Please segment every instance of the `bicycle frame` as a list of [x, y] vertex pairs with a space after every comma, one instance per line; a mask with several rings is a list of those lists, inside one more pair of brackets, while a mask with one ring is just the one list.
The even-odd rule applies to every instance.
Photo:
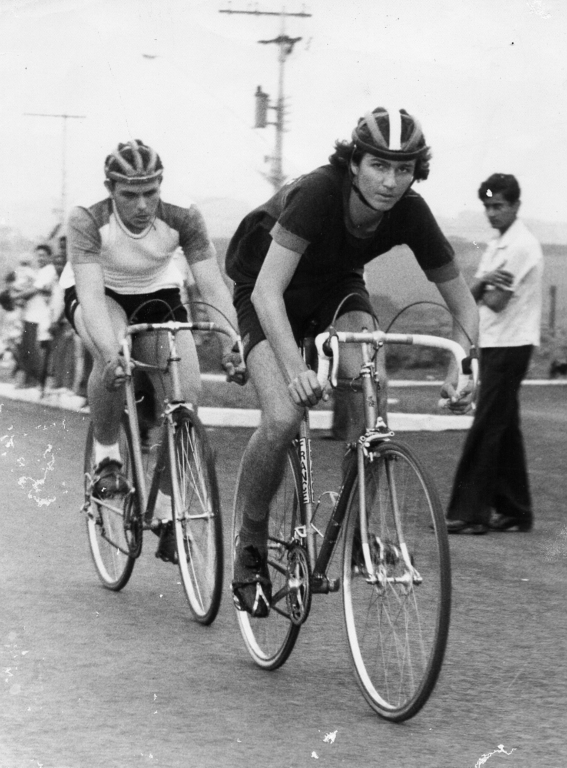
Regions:
[[[132, 440], [134, 469], [140, 502], [145, 527], [149, 527], [153, 513], [161, 478], [166, 465], [166, 455], [174, 456], [174, 415], [183, 406], [193, 407], [183, 397], [179, 372], [180, 357], [177, 349], [176, 334], [183, 331], [210, 331], [230, 335], [226, 329], [213, 322], [184, 322], [170, 321], [163, 323], [143, 323], [130, 325], [127, 330], [127, 336], [122, 343], [122, 352], [125, 360], [126, 372], [126, 402]], [[133, 378], [133, 369], [152, 371], [162, 370], [157, 366], [133, 360], [131, 355], [129, 339], [137, 334], [149, 332], [166, 332], [169, 348], [166, 371], [171, 375], [172, 389], [171, 398], [165, 398], [163, 411], [165, 440], [162, 440], [150, 488], [148, 493], [143, 463]], [[181, 508], [181, 501], [178, 496], [178, 487], [175, 462], [170, 462], [173, 498], [176, 515]]]
[[[359, 376], [361, 380], [365, 421], [365, 430], [356, 443], [359, 480], [358, 486], [362, 551], [370, 582], [380, 582], [380, 574], [374, 574], [367, 530], [365, 487], [365, 461], [372, 460], [372, 446], [389, 439], [394, 433], [380, 425], [375, 389], [376, 373], [373, 353], [385, 344], [397, 344], [416, 345], [444, 349], [453, 355], [463, 373], [459, 375], [458, 392], [463, 391], [469, 382], [465, 361], [471, 360], [471, 368], [474, 390], [478, 377], [478, 365], [472, 350], [469, 358], [457, 342], [439, 337], [414, 334], [390, 334], [379, 331], [337, 332], [319, 334], [315, 340], [319, 358], [318, 377], [320, 385], [325, 387], [329, 378], [335, 388], [338, 384], [339, 343], [355, 343], [361, 346], [363, 360]], [[306, 540], [309, 559], [312, 564], [312, 592], [325, 593], [339, 591], [341, 580], [328, 578], [326, 574], [343, 525], [346, 506], [339, 504], [343, 488], [339, 491], [330, 520], [323, 535], [313, 524], [315, 509], [308, 409], [305, 409], [298, 436], [298, 451], [301, 467], [303, 502], [307, 524], [304, 529], [295, 530], [298, 538]], [[396, 523], [400, 538], [400, 546], [407, 573], [414, 583], [420, 583], [421, 577], [412, 564], [398, 517]], [[322, 536], [323, 541], [317, 554], [316, 536]], [[394, 498], [396, 493], [393, 475], [389, 475]], [[393, 509], [398, 510], [398, 504], [393, 497]], [[334, 364], [329, 376], [330, 361]]]
[[[116, 501], [114, 494], [92, 499], [92, 480], [90, 473], [94, 462], [95, 442], [93, 424], [88, 430], [85, 453], [85, 510], [87, 514], [87, 530], [91, 552], [99, 578], [107, 588], [118, 592], [128, 583], [136, 560], [142, 552], [143, 531], [149, 529], [161, 537], [156, 556], [178, 565], [181, 580], [193, 617], [201, 624], [208, 625], [215, 619], [220, 605], [222, 590], [223, 558], [222, 520], [214, 456], [195, 408], [183, 398], [177, 332], [198, 330], [224, 333], [234, 342], [239, 340], [235, 332], [214, 323], [172, 321], [163, 323], [140, 323], [127, 328], [122, 348], [127, 418], [120, 417], [119, 434], [122, 465], [130, 490]], [[136, 369], [168, 374], [167, 393], [160, 404], [161, 436], [155, 464], [148, 466], [142, 450], [133, 374]], [[130, 341], [135, 334], [161, 333], [158, 365], [137, 362], [132, 358]], [[155, 510], [159, 491], [165, 492], [168, 507]]]

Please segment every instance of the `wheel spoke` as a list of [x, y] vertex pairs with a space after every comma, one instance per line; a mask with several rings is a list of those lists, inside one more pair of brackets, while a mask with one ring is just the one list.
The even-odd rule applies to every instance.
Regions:
[[[414, 715], [423, 705], [434, 687], [441, 665], [448, 633], [450, 594], [450, 570], [448, 549], [441, 508], [433, 485], [420, 465], [405, 446], [393, 442], [382, 445], [365, 467], [368, 533], [373, 561], [372, 575], [367, 579], [352, 572], [352, 556], [356, 530], [359, 525], [358, 499], [358, 477], [355, 464], [351, 467], [345, 484], [350, 488], [350, 497], [343, 567], [345, 620], [356, 677], [367, 700], [378, 713], [391, 720], [403, 720]], [[429, 527], [434, 523], [435, 534]]]
[[[106, 587], [115, 591], [122, 589], [129, 580], [136, 558], [140, 554], [142, 542], [142, 523], [139, 516], [138, 498], [135, 490], [127, 497], [121, 500], [119, 507], [117, 501], [97, 503], [90, 498], [90, 487], [93, 468], [95, 464], [93, 430], [91, 425], [88, 432], [85, 454], [85, 493], [87, 500], [87, 531], [92, 557], [99, 577]], [[124, 415], [121, 420], [118, 441], [123, 471], [134, 490], [135, 484], [131, 442], [129, 437], [127, 417]]]
[[[294, 646], [300, 627], [292, 623], [286, 598], [289, 593], [288, 564], [289, 545], [292, 539], [296, 526], [302, 524], [301, 509], [298, 501], [301, 491], [299, 462], [294, 449], [290, 447], [284, 475], [270, 507], [269, 538], [268, 543], [269, 556], [268, 563], [272, 585], [272, 597], [270, 613], [266, 618], [254, 618], [242, 611], [237, 611], [237, 617], [247, 649], [256, 663], [264, 669], [276, 669], [285, 662]], [[233, 543], [241, 527], [241, 518], [236, 513], [233, 518]]]
[[175, 527], [181, 579], [193, 614], [200, 623], [207, 624], [212, 622], [218, 612], [221, 596], [223, 560], [222, 551], [222, 524], [215, 468], [206, 433], [195, 414], [184, 409], [177, 417], [175, 432], [175, 462], [178, 484], [177, 495], [180, 505], [175, 514]]

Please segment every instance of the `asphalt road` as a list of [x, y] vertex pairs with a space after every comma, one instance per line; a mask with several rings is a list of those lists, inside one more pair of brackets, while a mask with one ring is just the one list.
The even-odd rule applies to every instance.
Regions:
[[[100, 586], [91, 562], [81, 513], [82, 457], [86, 423], [83, 415], [6, 401], [0, 409], [0, 483], [2, 502], [0, 577], [1, 591], [1, 651], [0, 768], [127, 768], [150, 765], [165, 768], [352, 766], [378, 768], [456, 768], [497, 767], [560, 768], [567, 764], [567, 694], [565, 665], [567, 656], [567, 543], [565, 453], [567, 387], [543, 390], [530, 387], [524, 392], [524, 419], [537, 517], [536, 528], [531, 534], [494, 534], [484, 537], [453, 537], [454, 608], [446, 662], [435, 693], [420, 714], [402, 726], [378, 719], [363, 700], [350, 669], [339, 594], [315, 598], [313, 612], [288, 663], [276, 673], [261, 672], [252, 664], [241, 640], [226, 584], [220, 614], [210, 629], [193, 623], [174, 567], [154, 559], [155, 539], [148, 533], [144, 552], [125, 591], [114, 595]], [[445, 501], [464, 433], [409, 434], [400, 436], [416, 448], [435, 475]], [[210, 432], [218, 460], [226, 533], [230, 526], [230, 507], [238, 461], [249, 431], [216, 429]], [[335, 487], [341, 447], [332, 441], [318, 439], [315, 444], [318, 493]], [[334, 742], [324, 736], [336, 732]]]

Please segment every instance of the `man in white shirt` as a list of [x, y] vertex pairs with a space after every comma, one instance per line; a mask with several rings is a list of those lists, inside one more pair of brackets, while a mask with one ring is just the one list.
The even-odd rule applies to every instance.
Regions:
[[450, 534], [483, 534], [489, 531], [530, 531], [534, 522], [519, 411], [519, 389], [527, 372], [533, 348], [539, 345], [542, 295], [543, 255], [539, 243], [517, 216], [520, 205], [520, 188], [514, 176], [507, 174], [493, 174], [480, 187], [478, 192], [490, 223], [499, 233], [490, 243], [482, 258], [471, 290], [479, 306], [480, 326], [480, 387], [476, 413], [458, 466], [448, 510], [447, 525]]

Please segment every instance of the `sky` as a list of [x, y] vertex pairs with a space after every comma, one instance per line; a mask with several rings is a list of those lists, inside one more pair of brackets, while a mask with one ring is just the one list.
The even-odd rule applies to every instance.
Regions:
[[[90, 205], [103, 197], [103, 159], [119, 142], [138, 137], [156, 148], [165, 164], [163, 198], [181, 205], [210, 198], [230, 198], [251, 209], [274, 192], [265, 176], [275, 140], [275, 128], [254, 129], [254, 93], [258, 85], [275, 100], [278, 93], [278, 47], [258, 43], [281, 33], [281, 17], [218, 13], [220, 9], [305, 12], [311, 17], [287, 17], [284, 30], [290, 37], [302, 37], [285, 63], [286, 129], [283, 140], [284, 173], [291, 178], [325, 163], [337, 139], [348, 139], [360, 115], [379, 105], [397, 105], [419, 118], [433, 153], [430, 179], [416, 187], [437, 215], [448, 217], [480, 209], [476, 194], [480, 182], [494, 171], [514, 173], [521, 183], [524, 215], [549, 221], [566, 221], [567, 211], [563, 180], [567, 174], [567, 5], [561, 0], [347, 0], [263, 0], [257, 3], [237, 0], [0, 0], [0, 169], [0, 224], [16, 227], [29, 237], [39, 239], [56, 223], [62, 203]], [[39, 117], [27, 113], [83, 115], [79, 118]]]

